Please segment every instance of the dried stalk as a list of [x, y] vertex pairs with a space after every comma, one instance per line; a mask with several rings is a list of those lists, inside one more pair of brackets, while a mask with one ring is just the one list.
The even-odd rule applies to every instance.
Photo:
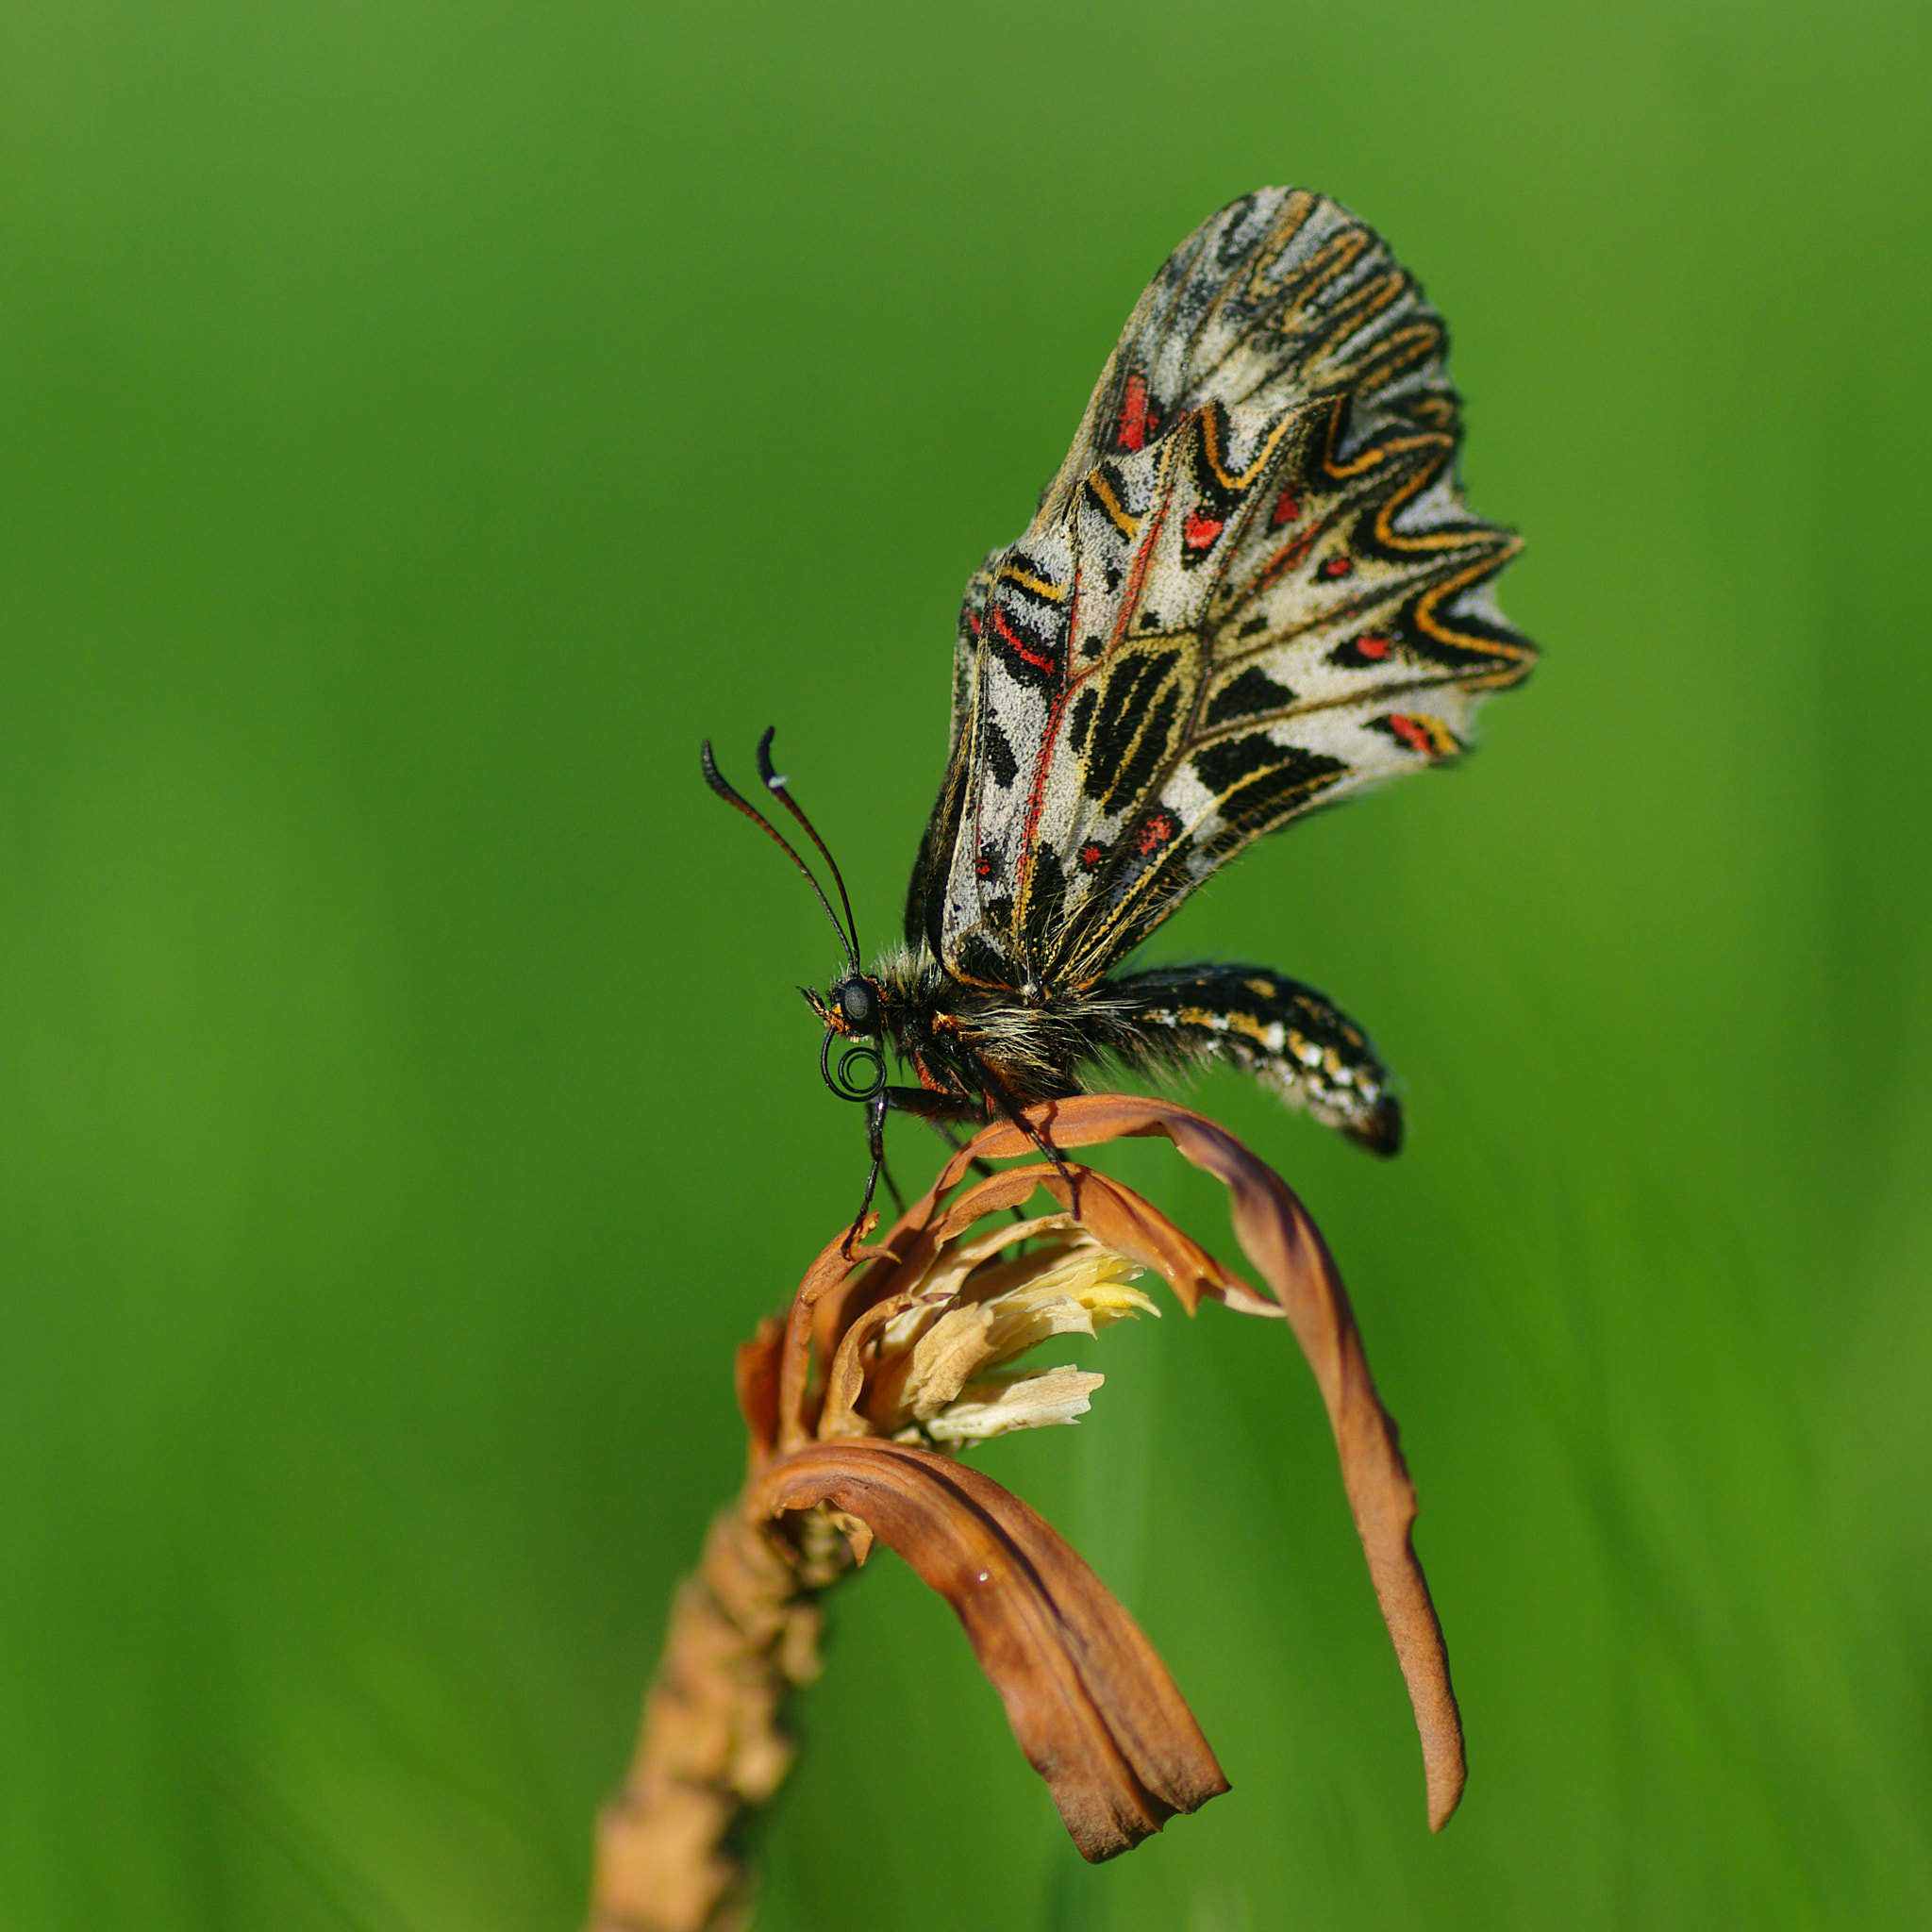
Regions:
[[790, 1767], [792, 1747], [776, 1724], [783, 1698], [817, 1675], [820, 1618], [805, 1570], [766, 1518], [749, 1513], [747, 1494], [711, 1526], [698, 1572], [677, 1589], [658, 1674], [647, 1694], [636, 1755], [622, 1789], [607, 1805], [598, 1820], [589, 1932], [735, 1932], [749, 1922], [751, 1872], [731, 1846], [735, 1829], [745, 1811], [770, 1801]]

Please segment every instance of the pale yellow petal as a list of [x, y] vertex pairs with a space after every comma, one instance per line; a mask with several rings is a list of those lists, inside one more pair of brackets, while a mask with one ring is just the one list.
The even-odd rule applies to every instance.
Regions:
[[924, 1425], [926, 1435], [939, 1441], [967, 1444], [1014, 1430], [1071, 1424], [1089, 1409], [1092, 1393], [1104, 1383], [1104, 1375], [1068, 1366], [1024, 1376], [991, 1376], [971, 1384], [954, 1403]]

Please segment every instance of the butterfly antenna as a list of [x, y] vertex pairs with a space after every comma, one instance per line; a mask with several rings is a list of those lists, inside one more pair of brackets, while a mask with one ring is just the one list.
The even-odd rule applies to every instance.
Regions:
[[[856, 948], [811, 870], [775, 827], [723, 777], [716, 764], [709, 740], [702, 741], [701, 764], [705, 780], [715, 793], [764, 830], [789, 857], [813, 889], [854, 968], [859, 965]], [[760, 748], [760, 765], [768, 765], [763, 747], [771, 738], [769, 730]]]
[[789, 791], [787, 779], [774, 772], [769, 751], [776, 730], [774, 725], [766, 730], [757, 749], [760, 774], [768, 790], [778, 797], [801, 825], [826, 861], [839, 891], [850, 933], [850, 948], [856, 967], [860, 958], [855, 916], [841, 874], [829, 850], [803, 809]]

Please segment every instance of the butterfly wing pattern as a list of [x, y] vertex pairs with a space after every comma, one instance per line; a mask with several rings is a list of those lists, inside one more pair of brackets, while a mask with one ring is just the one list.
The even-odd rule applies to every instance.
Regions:
[[[1024, 534], [974, 573], [959, 617], [949, 766], [908, 894], [906, 941], [962, 985], [1043, 1004], [1087, 994], [1209, 874], [1259, 835], [1384, 779], [1453, 758], [1468, 744], [1470, 716], [1484, 694], [1524, 677], [1536, 653], [1495, 610], [1489, 586], [1521, 541], [1467, 510], [1455, 476], [1460, 406], [1445, 374], [1445, 326], [1379, 238], [1337, 204], [1303, 190], [1263, 190], [1223, 209], [1177, 248], [1139, 302], [1091, 396], [1072, 449]], [[1174, 1036], [1174, 1052], [1226, 1052], [1374, 1145], [1380, 1069], [1358, 1034], [1322, 997], [1261, 969], [1181, 969], [1191, 995], [1169, 973], [1113, 981]], [[1362, 1091], [1324, 1097], [1320, 1072], [1338, 1054], [1359, 1063]]]

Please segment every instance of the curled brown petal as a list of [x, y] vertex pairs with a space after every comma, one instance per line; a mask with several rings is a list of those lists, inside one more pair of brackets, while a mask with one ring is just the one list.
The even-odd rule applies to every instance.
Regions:
[[778, 1356], [777, 1444], [781, 1450], [792, 1450], [808, 1438], [808, 1388], [815, 1312], [821, 1301], [839, 1293], [858, 1268], [883, 1251], [860, 1247], [847, 1256], [842, 1234], [827, 1244], [808, 1270], [791, 1303]]
[[1064, 1205], [1072, 1206], [1083, 1226], [1104, 1245], [1163, 1276], [1191, 1316], [1204, 1297], [1219, 1300], [1240, 1312], [1279, 1318], [1285, 1310], [1274, 1302], [1264, 1300], [1141, 1196], [1120, 1182], [1092, 1169], [1074, 1166], [1072, 1185], [1049, 1169], [1041, 1177], [1042, 1184]]
[[763, 1317], [753, 1338], [738, 1346], [734, 1362], [734, 1378], [740, 1408], [750, 1436], [752, 1460], [756, 1466], [772, 1453], [777, 1431], [779, 1406], [779, 1359], [785, 1325], [783, 1316]]
[[827, 1503], [863, 1522], [952, 1605], [1002, 1702], [1024, 1755], [1049, 1785], [1070, 1834], [1084, 1857], [1097, 1862], [1131, 1848], [1178, 1812], [1191, 1812], [1229, 1786], [1158, 1654], [1122, 1607], [1065, 1542], [1036, 1514], [991, 1479], [941, 1455], [895, 1442], [861, 1439], [811, 1443], [770, 1465], [746, 1497], [749, 1510], [774, 1515]]
[[[1455, 1810], [1467, 1777], [1462, 1737], [1442, 1634], [1410, 1536], [1417, 1507], [1414, 1489], [1398, 1447], [1396, 1427], [1377, 1397], [1347, 1296], [1326, 1247], [1300, 1202], [1274, 1172], [1216, 1123], [1176, 1103], [1147, 1097], [1099, 1093], [1041, 1104], [1026, 1110], [1034, 1126], [1062, 1151], [1124, 1137], [1164, 1134], [1189, 1161], [1224, 1182], [1238, 1241], [1281, 1306], [1316, 1378], [1337, 1442], [1344, 1486], [1375, 1591], [1409, 1692], [1423, 1747], [1430, 1828], [1438, 1831]], [[983, 1131], [955, 1156], [935, 1184], [935, 1197], [956, 1184], [974, 1157], [1001, 1158], [1030, 1152], [1032, 1140], [1016, 1126], [1001, 1123]]]

